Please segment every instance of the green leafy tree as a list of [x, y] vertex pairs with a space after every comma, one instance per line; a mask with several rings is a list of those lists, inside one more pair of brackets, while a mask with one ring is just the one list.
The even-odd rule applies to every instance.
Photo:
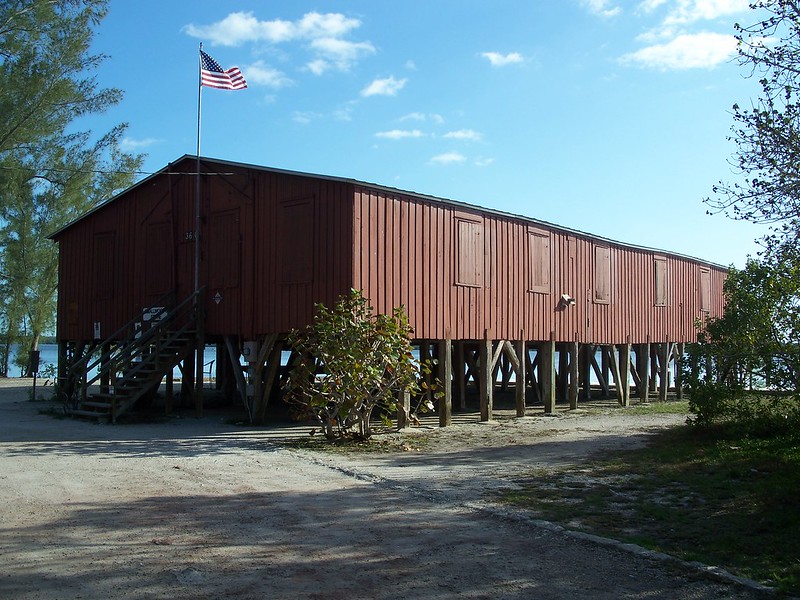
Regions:
[[[86, 134], [70, 137], [71, 146], [48, 148], [49, 153], [17, 162], [15, 168], [6, 170], [6, 177], [0, 177], [0, 195], [4, 200], [0, 210], [0, 268], [6, 289], [4, 309], [7, 323], [7, 339], [31, 350], [38, 350], [40, 336], [54, 328], [58, 279], [58, 248], [46, 236], [132, 182], [132, 171], [138, 169], [140, 158], [121, 153], [117, 150], [124, 128], [119, 127], [91, 145]], [[24, 375], [31, 376], [26, 353], [18, 356]]]
[[8, 0], [0, 4], [0, 252], [0, 287], [4, 291], [0, 305], [0, 323], [4, 328], [0, 371], [8, 373], [8, 350], [12, 342], [23, 343], [28, 350], [37, 350], [39, 337], [54, 326], [57, 279], [57, 250], [46, 236], [122, 188], [131, 184], [142, 158], [121, 151], [120, 142], [126, 126], [122, 124], [101, 135], [79, 130], [79, 118], [107, 110], [121, 100], [121, 90], [99, 88], [93, 73], [106, 57], [88, 53], [95, 29], [107, 12], [108, 0]]
[[[701, 343], [691, 349], [687, 381], [697, 424], [733, 419], [740, 423], [772, 421], [785, 423], [788, 413], [796, 415], [800, 390], [800, 230], [800, 39], [800, 4], [792, 0], [759, 0], [750, 4], [758, 21], [749, 26], [735, 25], [740, 63], [760, 84], [760, 95], [747, 106], [734, 104], [731, 140], [736, 144], [733, 165], [741, 178], [732, 182], [721, 182], [714, 187], [715, 197], [706, 199], [711, 212], [772, 227], [770, 233], [760, 240], [764, 250], [741, 271], [732, 270], [725, 284], [726, 307], [722, 318], [709, 320], [701, 332]], [[753, 394], [751, 382], [761, 391]]]
[[773, 256], [769, 264], [751, 259], [743, 270], [731, 269], [725, 283], [725, 309], [722, 316], [709, 319], [702, 328], [698, 344], [688, 346], [689, 360], [685, 362], [684, 382], [688, 392], [693, 423], [705, 426], [720, 422], [734, 422], [750, 431], [759, 427], [767, 432], [794, 422], [799, 417], [797, 397], [800, 392], [800, 313], [797, 308], [800, 297], [800, 278], [796, 272], [798, 263], [795, 257], [783, 262]]
[[107, 12], [108, 0], [4, 0], [0, 5], [0, 154], [13, 150], [22, 150], [33, 155], [40, 144], [45, 144], [54, 136], [61, 136], [69, 125], [80, 117], [100, 112], [117, 103], [123, 97], [120, 90], [99, 88], [93, 74], [106, 57], [102, 55], [88, 53], [94, 30]]
[[417, 378], [421, 367], [412, 356], [411, 331], [404, 308], [396, 308], [391, 315], [374, 314], [371, 306], [359, 291], [353, 289], [350, 294], [341, 298], [332, 309], [318, 303], [313, 325], [303, 331], [293, 331], [289, 339], [292, 347], [304, 357], [291, 376], [294, 400], [312, 412], [320, 423], [327, 438], [334, 439], [353, 434], [367, 440], [372, 434], [370, 423], [374, 410], [379, 409], [385, 422], [398, 409], [398, 394], [405, 390], [413, 393], [417, 391]]
[[800, 215], [800, 97], [800, 4], [789, 0], [761, 0], [751, 4], [751, 8], [763, 19], [750, 26], [735, 25], [740, 64], [759, 80], [761, 95], [748, 106], [733, 105], [733, 124], [731, 140], [737, 145], [733, 165], [744, 178], [731, 183], [721, 182], [714, 188], [715, 198], [706, 199], [714, 212], [722, 212], [732, 218], [776, 225], [772, 243], [781, 240], [783, 234], [794, 237]]

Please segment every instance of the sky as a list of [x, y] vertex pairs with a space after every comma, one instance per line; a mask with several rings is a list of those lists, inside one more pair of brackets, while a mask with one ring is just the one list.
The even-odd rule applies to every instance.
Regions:
[[111, 0], [109, 14], [99, 26], [92, 50], [109, 55], [96, 75], [100, 85], [124, 90], [124, 100], [107, 113], [89, 118], [88, 126], [99, 133], [122, 121], [129, 123], [123, 148], [146, 154], [145, 175], [197, 149], [199, 45], [225, 68], [239, 66], [249, 87], [238, 92], [202, 88], [200, 153], [209, 157], [363, 181], [522, 215], [627, 243], [679, 253], [740, 268], [766, 229], [707, 213], [704, 201], [717, 181], [734, 181], [731, 105], [748, 105], [758, 94], [758, 84], [735, 59], [734, 23], [753, 24], [757, 17], [744, 0], [306, 0], [279, 1], [263, 0]]

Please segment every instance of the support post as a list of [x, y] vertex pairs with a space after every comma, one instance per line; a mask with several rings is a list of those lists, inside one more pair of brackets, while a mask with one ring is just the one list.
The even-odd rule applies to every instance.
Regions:
[[526, 355], [526, 342], [523, 340], [519, 340], [514, 343], [514, 348], [516, 356], [516, 361], [511, 360], [515, 371], [515, 389], [516, 415], [524, 418], [526, 410], [526, 370], [527, 360]]
[[484, 422], [492, 420], [493, 404], [493, 389], [492, 368], [492, 339], [485, 339], [480, 341], [479, 346], [479, 372], [480, 420]]
[[195, 350], [183, 360], [184, 366], [182, 371], [181, 390], [181, 403], [185, 405], [185, 398], [190, 397], [195, 403], [195, 410], [197, 407], [196, 401], [195, 376]]
[[667, 396], [669, 385], [669, 369], [671, 354], [670, 350], [672, 345], [669, 341], [659, 346], [659, 353], [659, 401], [664, 402], [667, 400]]
[[591, 400], [591, 383], [592, 361], [592, 355], [594, 351], [594, 344], [584, 344], [582, 348], [580, 364], [580, 373], [583, 389], [582, 397], [586, 400]]
[[439, 342], [439, 378], [443, 387], [443, 394], [439, 400], [439, 427], [445, 427], [452, 424], [452, 391], [453, 387], [452, 382], [452, 340], [446, 339]]
[[167, 374], [166, 378], [165, 393], [165, 414], [171, 414], [174, 406], [174, 377], [173, 370], [170, 370]]
[[676, 397], [679, 401], [683, 399], [683, 374], [685, 350], [685, 344], [683, 343], [676, 344], [675, 359], [675, 383]]
[[649, 352], [650, 356], [650, 382], [649, 391], [654, 394], [657, 390], [658, 376], [659, 371], [658, 368], [658, 360], [661, 344], [650, 344], [650, 348]]
[[403, 389], [398, 394], [398, 401], [397, 424], [398, 429], [403, 429], [408, 426], [410, 418], [410, 393], [407, 389]]
[[639, 344], [639, 353], [637, 354], [638, 364], [640, 370], [639, 374], [640, 382], [638, 388], [638, 393], [640, 402], [645, 403], [649, 402], [650, 374], [650, 343]]
[[[203, 393], [204, 379], [203, 372], [205, 341], [205, 320], [204, 303], [205, 295], [203, 291], [199, 289], [197, 279], [196, 281], [195, 294], [196, 292], [195, 303], [196, 349], [195, 390], [194, 397], [196, 416], [199, 418], [203, 416]], [[197, 159], [199, 167], [199, 141], [198, 144], [198, 157]], [[199, 238], [199, 220], [198, 223], [198, 231], [197, 233]], [[199, 180], [199, 168], [198, 170], [198, 182]]]
[[225, 341], [232, 369], [235, 382], [241, 399], [248, 413], [248, 417], [252, 420], [252, 409], [248, 401], [247, 391], [247, 387], [239, 360], [240, 353], [231, 336], [225, 336]]
[[463, 340], [459, 340], [455, 342], [455, 360], [454, 370], [456, 385], [457, 403], [458, 409], [462, 411], [466, 409], [466, 380], [465, 367], [464, 344]]
[[266, 407], [269, 390], [270, 388], [264, 384], [264, 369], [268, 367], [269, 359], [276, 344], [278, 336], [277, 334], [270, 334], [265, 339], [258, 347], [258, 351], [255, 363], [251, 365], [252, 372], [253, 394], [253, 412], [250, 420], [255, 423], [259, 423], [263, 421], [266, 411]]
[[569, 358], [567, 344], [557, 344], [558, 363], [557, 380], [557, 396], [560, 401], [568, 401], [569, 395]]
[[568, 397], [570, 410], [576, 410], [578, 407], [579, 385], [579, 344], [577, 341], [569, 343], [569, 380]]
[[555, 381], [555, 341], [550, 341], [539, 344], [539, 379], [545, 414], [555, 414], [556, 410]]
[[610, 356], [614, 351], [614, 346], [600, 346], [601, 350], [601, 362], [600, 366], [601, 380], [601, 384], [605, 381], [603, 390], [605, 398], [610, 396], [610, 382], [611, 360]]
[[630, 366], [631, 344], [628, 343], [619, 345], [619, 380], [617, 384], [619, 390], [618, 392], [622, 406], [626, 407], [630, 406]]
[[[615, 395], [620, 405], [624, 405], [623, 402], [619, 363], [616, 346], [612, 345], [608, 347], [608, 354], [603, 356], [607, 359], [607, 363], [610, 371], [610, 375], [614, 382], [615, 391]], [[610, 386], [610, 379], [609, 381], [609, 388]]]

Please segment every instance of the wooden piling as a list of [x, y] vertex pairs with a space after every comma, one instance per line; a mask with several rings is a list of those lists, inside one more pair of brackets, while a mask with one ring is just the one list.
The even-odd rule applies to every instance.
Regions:
[[439, 362], [438, 366], [439, 376], [443, 389], [441, 390], [442, 394], [439, 399], [439, 426], [443, 427], [451, 425], [452, 421], [452, 375], [453, 371], [452, 366], [452, 340], [447, 339], [439, 341]]
[[541, 394], [544, 404], [544, 410], [545, 414], [555, 414], [556, 410], [555, 381], [555, 341], [550, 341], [539, 344], [539, 365], [538, 365]]

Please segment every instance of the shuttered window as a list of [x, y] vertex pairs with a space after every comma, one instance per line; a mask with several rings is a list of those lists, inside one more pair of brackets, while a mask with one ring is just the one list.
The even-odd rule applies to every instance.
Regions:
[[529, 282], [528, 291], [539, 293], [548, 293], [550, 290], [550, 240], [549, 233], [545, 231], [530, 229], [528, 233]]
[[483, 265], [484, 261], [483, 228], [482, 222], [462, 219], [456, 219], [458, 249], [457, 247], [456, 285], [479, 287], [483, 285]]
[[701, 310], [706, 311], [711, 311], [711, 274], [709, 269], [705, 268], [700, 268], [700, 300]]
[[611, 255], [610, 248], [606, 246], [595, 246], [594, 251], [594, 301], [597, 303], [606, 304], [611, 302]]
[[668, 304], [667, 287], [667, 262], [665, 257], [654, 257], [653, 266], [654, 264], [654, 304], [657, 306], [665, 306]]

